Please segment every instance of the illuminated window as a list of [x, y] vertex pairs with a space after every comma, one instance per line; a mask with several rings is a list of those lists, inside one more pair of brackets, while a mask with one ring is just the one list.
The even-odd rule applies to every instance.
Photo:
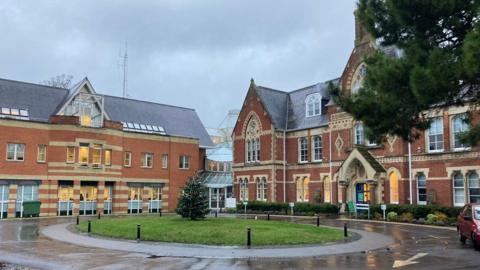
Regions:
[[331, 202], [331, 185], [329, 176], [325, 176], [324, 179], [324, 202]]
[[105, 186], [104, 189], [104, 201], [111, 201], [112, 197], [112, 186]]
[[426, 177], [423, 173], [419, 173], [417, 177], [417, 204], [424, 205], [427, 203], [427, 181]]
[[465, 187], [464, 178], [463, 176], [460, 172], [456, 172], [453, 177], [453, 181], [454, 199], [454, 205], [457, 206], [463, 206], [465, 203]]
[[58, 189], [58, 197], [59, 201], [73, 201], [74, 197], [74, 193], [73, 186], [60, 185]]
[[443, 151], [444, 147], [443, 126], [443, 122], [441, 117], [437, 117], [432, 120], [429, 128], [427, 132], [428, 136], [428, 146], [429, 152], [439, 152]]
[[94, 166], [100, 166], [101, 162], [101, 158], [102, 146], [98, 144], [94, 144], [92, 154], [92, 162]]
[[466, 119], [465, 115], [460, 115], [452, 118], [452, 141], [454, 150], [462, 150], [470, 147], [470, 145], [461, 142], [460, 139], [460, 135], [469, 130], [469, 125]]
[[80, 201], [96, 201], [97, 199], [97, 194], [98, 190], [96, 186], [81, 186], [80, 189]]
[[83, 165], [87, 165], [88, 164], [89, 154], [89, 146], [90, 145], [81, 143], [79, 147], [79, 163]]
[[317, 94], [312, 94], [308, 96], [307, 97], [305, 101], [306, 103], [306, 117], [310, 117], [320, 115], [321, 113], [321, 98], [320, 94], [316, 93]]
[[143, 153], [142, 158], [142, 167], [147, 168], [152, 168], [153, 166], [153, 154], [151, 153]]
[[47, 146], [45, 145], [38, 145], [37, 154], [37, 162], [46, 162], [46, 158]]
[[265, 178], [265, 177], [260, 178], [262, 179], [258, 178], [256, 180], [257, 198], [256, 199], [260, 201], [266, 201], [267, 199], [267, 182]]
[[313, 137], [313, 160], [316, 161], [321, 161], [322, 159], [322, 140], [321, 136], [317, 136], [319, 135]]
[[[74, 163], [75, 161], [75, 147], [71, 146], [68, 146], [67, 149], [67, 163]], [[87, 155], [88, 157], [88, 154]]]
[[308, 142], [307, 138], [300, 138], [299, 141], [299, 162], [308, 162]]
[[163, 154], [162, 157], [162, 168], [168, 168], [168, 154]]
[[107, 149], [106, 151], [105, 149], [105, 155], [104, 159], [105, 159], [104, 161], [105, 165], [110, 166], [111, 164], [111, 159], [112, 151], [111, 149]]
[[11, 115], [15, 115], [18, 116], [20, 114], [18, 109], [11, 109]]
[[127, 167], [131, 167], [131, 161], [132, 153], [128, 151], [124, 152], [124, 166]]
[[161, 190], [163, 190], [159, 187], [149, 187], [148, 190], [149, 195], [148, 200], [161, 200]]
[[7, 143], [6, 159], [9, 161], [24, 161], [24, 158], [25, 144], [19, 144], [9, 143], [8, 145]]
[[185, 155], [181, 155], [179, 159], [179, 168], [182, 169], [188, 169], [190, 164], [190, 157]]
[[296, 181], [297, 189], [297, 201], [300, 202], [308, 202], [309, 200], [309, 178], [307, 177], [297, 177]]
[[389, 175], [390, 193], [390, 203], [393, 204], [398, 204], [399, 202], [399, 183], [398, 174], [394, 171]]

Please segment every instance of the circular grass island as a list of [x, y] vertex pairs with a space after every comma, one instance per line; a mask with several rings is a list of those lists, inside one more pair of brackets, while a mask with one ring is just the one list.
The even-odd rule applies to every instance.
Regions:
[[[193, 221], [174, 216], [130, 216], [126, 217], [114, 217], [91, 221], [91, 234], [96, 235], [117, 238], [135, 240], [137, 224], [141, 224], [141, 240], [175, 243], [196, 244], [226, 246], [244, 246], [246, 242], [246, 234], [247, 228], [251, 228], [252, 246], [261, 246], [319, 244], [335, 242], [344, 239], [343, 231], [338, 229], [301, 224], [282, 221], [272, 221], [236, 218], [209, 218]], [[87, 233], [87, 222], [85, 221], [76, 226], [77, 230]]]

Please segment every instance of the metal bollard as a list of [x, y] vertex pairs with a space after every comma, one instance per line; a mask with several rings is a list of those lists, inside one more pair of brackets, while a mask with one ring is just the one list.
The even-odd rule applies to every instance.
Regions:
[[139, 224], [137, 224], [137, 230], [136, 234], [137, 232], [136, 236], [137, 234], [136, 238], [137, 242], [140, 242], [141, 236], [141, 225]]
[[249, 226], [247, 229], [247, 248], [250, 249], [251, 247], [251, 229]]
[[319, 227], [320, 223], [320, 217], [321, 216], [317, 215], [316, 226]]
[[101, 219], [101, 215], [99, 211], [98, 216], [99, 221]]
[[91, 233], [91, 222], [89, 219], [88, 222], [87, 231], [90, 236]]
[[267, 216], [267, 220], [270, 221], [270, 213], [268, 213]]
[[79, 225], [79, 217], [77, 214], [76, 221], [76, 225]]
[[161, 218], [162, 214], [162, 209], [160, 207], [159, 211], [159, 215]]
[[344, 237], [348, 237], [348, 232], [347, 223], [344, 223]]
[[219, 217], [218, 216], [218, 211], [215, 211], [215, 218]]

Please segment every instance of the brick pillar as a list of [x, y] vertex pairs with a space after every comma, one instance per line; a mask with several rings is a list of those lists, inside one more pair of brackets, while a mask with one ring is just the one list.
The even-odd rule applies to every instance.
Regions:
[[58, 202], [59, 198], [58, 197], [58, 180], [49, 180], [48, 183], [49, 183], [48, 190], [49, 198], [50, 210], [48, 214], [52, 216], [56, 216], [58, 212]]
[[[169, 186], [167, 183], [162, 189], [161, 191], [162, 195], [162, 211], [164, 212], [168, 212], [170, 208], [169, 207], [169, 202], [168, 204], [169, 196]], [[177, 206], [172, 206], [175, 207]]]
[[370, 192], [370, 199], [371, 197], [370, 204], [372, 205], [376, 204], [377, 200], [376, 199], [376, 185], [372, 184], [369, 184]]
[[[50, 197], [51, 197], [50, 190], [50, 184], [48, 180], [42, 180], [38, 190], [38, 198], [41, 203], [40, 214], [40, 216], [44, 216], [53, 215], [52, 212], [55, 212], [56, 206], [52, 205], [51, 206], [51, 202]], [[50, 208], [54, 208], [53, 210]]]
[[10, 185], [9, 194], [8, 212], [8, 216], [6, 217], [15, 217], [15, 208], [16, 204], [17, 194], [18, 185], [16, 184], [12, 184]]
[[74, 203], [73, 215], [77, 215], [79, 214], [80, 206], [80, 187], [81, 181], [79, 180], [74, 180], [73, 183], [74, 183], [73, 185], [74, 201], [73, 199]]
[[142, 212], [144, 213], [148, 213], [149, 189], [151, 188], [147, 187], [144, 187], [142, 193], [142, 202], [143, 200], [142, 207]]
[[116, 181], [118, 182], [115, 182], [113, 187], [112, 206], [112, 213], [119, 214], [126, 214], [128, 210], [128, 188], [125, 182], [121, 181]]
[[100, 181], [98, 182], [97, 197], [97, 214], [99, 213], [103, 215], [104, 211], [104, 195], [105, 183], [104, 181]]

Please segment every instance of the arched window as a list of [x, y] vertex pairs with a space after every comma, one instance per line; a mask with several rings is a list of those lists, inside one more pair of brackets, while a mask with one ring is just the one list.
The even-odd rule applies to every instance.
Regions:
[[246, 178], [239, 180], [240, 194], [240, 200], [243, 201], [248, 201], [248, 179]]
[[363, 145], [365, 140], [364, 137], [364, 128], [362, 123], [357, 123], [355, 126], [355, 144], [359, 145]]
[[393, 204], [398, 204], [399, 202], [399, 183], [398, 174], [394, 171], [389, 175], [390, 193], [390, 203]]
[[351, 94], [356, 96], [363, 85], [364, 78], [366, 74], [366, 65], [363, 63], [359, 65], [355, 71], [352, 77], [351, 84]]
[[453, 177], [453, 183], [454, 201], [454, 205], [457, 206], [463, 206], [465, 203], [465, 191], [464, 178], [463, 176], [460, 172], [456, 172]]
[[297, 188], [297, 201], [300, 202], [308, 202], [309, 200], [309, 178], [307, 177], [298, 177], [296, 178], [297, 184], [296, 182]]
[[467, 148], [471, 146], [469, 145], [461, 142], [460, 139], [460, 134], [461, 134], [469, 130], [469, 126], [466, 120], [466, 119], [465, 115], [458, 115], [452, 118], [452, 127], [453, 125], [452, 132], [452, 142], [454, 150], [462, 150]]
[[256, 181], [256, 188], [257, 194], [256, 199], [259, 201], [266, 201], [267, 199], [267, 182], [265, 177], [261, 177], [263, 178], [257, 178]]
[[305, 102], [306, 102], [306, 116], [309, 117], [316, 116], [321, 114], [321, 95], [317, 93], [313, 94], [308, 95]]
[[478, 174], [475, 172], [473, 172], [468, 175], [469, 201], [471, 203], [480, 203], [480, 182]]
[[422, 173], [421, 173], [417, 175], [417, 204], [422, 205], [426, 205], [427, 201], [427, 181], [426, 176]]
[[308, 162], [308, 142], [307, 138], [303, 137], [299, 139], [299, 162]]
[[330, 202], [331, 204], [331, 185], [329, 176], [325, 176], [324, 179], [324, 202]]
[[444, 147], [443, 125], [443, 120], [440, 116], [436, 118], [432, 119], [430, 126], [427, 133], [428, 135], [428, 146], [429, 152], [439, 152], [443, 151]]
[[313, 137], [313, 160], [316, 161], [321, 161], [322, 159], [322, 140], [321, 136], [317, 135]]
[[252, 117], [249, 122], [246, 131], [245, 137], [246, 161], [247, 163], [258, 162], [260, 161], [260, 134], [261, 136], [260, 124], [257, 118], [256, 117]]

